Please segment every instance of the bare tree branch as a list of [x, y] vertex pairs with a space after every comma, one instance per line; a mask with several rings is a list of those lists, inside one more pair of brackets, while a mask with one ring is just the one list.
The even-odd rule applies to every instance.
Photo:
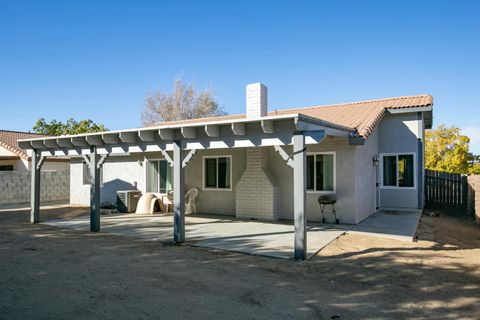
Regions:
[[174, 82], [174, 88], [172, 93], [166, 94], [159, 91], [154, 93], [148, 92], [145, 98], [145, 106], [142, 115], [142, 125], [147, 126], [161, 122], [200, 118], [225, 115], [226, 113], [217, 103], [213, 90], [209, 88], [198, 92], [192, 84], [185, 84], [179, 76]]

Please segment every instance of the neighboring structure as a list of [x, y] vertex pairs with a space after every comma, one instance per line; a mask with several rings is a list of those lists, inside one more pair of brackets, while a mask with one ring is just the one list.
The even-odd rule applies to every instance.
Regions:
[[[92, 230], [99, 230], [98, 206], [101, 200], [115, 202], [115, 191], [136, 187], [143, 192], [165, 193], [173, 188], [175, 195], [175, 241], [184, 240], [183, 203], [184, 190], [195, 187], [201, 190], [196, 202], [197, 212], [267, 220], [295, 219], [295, 257], [302, 258], [304, 253], [306, 220], [319, 221], [321, 216], [317, 199], [320, 194], [335, 194], [337, 215], [341, 223], [356, 224], [378, 210], [418, 210], [423, 208], [423, 152], [424, 130], [432, 126], [433, 98], [429, 95], [422, 95], [365, 101], [336, 105], [268, 111], [267, 88], [259, 83], [247, 86], [247, 114], [160, 123], [146, 128], [43, 139], [31, 139], [20, 144], [26, 148], [34, 149], [37, 155], [80, 155], [71, 161], [71, 204], [92, 204]], [[31, 219], [38, 220], [38, 212], [33, 210]], [[89, 181], [99, 182], [92, 186]]]
[[[17, 204], [30, 202], [30, 183], [31, 151], [25, 150], [19, 147], [17, 141], [19, 139], [46, 137], [35, 133], [3, 130], [0, 130], [0, 204]], [[69, 174], [70, 162], [68, 157], [46, 158], [43, 168], [42, 176], [46, 187], [42, 192], [42, 201], [69, 201], [69, 192], [70, 178]]]
[[[30, 171], [30, 151], [25, 150], [18, 146], [17, 140], [21, 139], [25, 139], [47, 137], [39, 134], [27, 132], [4, 130], [0, 130], [0, 171]], [[70, 163], [68, 157], [53, 157], [46, 159], [43, 169], [45, 171], [64, 171], [69, 170]]]

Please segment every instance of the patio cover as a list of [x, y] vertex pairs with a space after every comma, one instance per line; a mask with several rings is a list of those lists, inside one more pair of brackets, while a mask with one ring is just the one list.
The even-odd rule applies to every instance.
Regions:
[[[222, 121], [211, 121], [173, 124], [153, 127], [54, 137], [47, 137], [19, 140], [18, 143], [21, 148], [32, 151], [32, 162], [31, 223], [39, 222], [40, 178], [40, 170], [46, 156], [83, 156], [90, 169], [92, 178], [91, 191], [90, 230], [100, 231], [100, 182], [99, 175], [100, 169], [110, 154], [117, 154], [151, 152], [162, 152], [173, 168], [174, 182], [174, 242], [185, 242], [184, 199], [184, 168], [197, 149], [218, 149], [272, 146], [294, 171], [294, 214], [295, 244], [294, 255], [296, 259], [305, 259], [306, 243], [305, 194], [306, 168], [306, 144], [318, 144], [327, 136], [348, 138], [353, 145], [358, 142], [356, 134], [352, 129], [301, 114], [290, 114], [251, 118], [237, 119]], [[290, 156], [281, 146], [293, 145], [293, 152]], [[167, 151], [173, 151], [172, 158]]]

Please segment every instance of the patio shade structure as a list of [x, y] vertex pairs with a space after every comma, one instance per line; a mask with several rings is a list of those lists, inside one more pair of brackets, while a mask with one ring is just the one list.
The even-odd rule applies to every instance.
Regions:
[[[40, 169], [45, 157], [58, 156], [81, 156], [88, 165], [92, 177], [91, 190], [90, 227], [93, 232], [100, 231], [100, 186], [99, 171], [110, 154], [161, 152], [173, 168], [174, 194], [174, 242], [185, 242], [184, 169], [197, 150], [259, 147], [272, 146], [294, 171], [293, 185], [294, 189], [294, 228], [295, 232], [294, 255], [295, 259], [305, 259], [306, 249], [306, 186], [306, 145], [319, 143], [327, 136], [331, 136], [349, 138], [352, 144], [357, 143], [355, 134], [351, 128], [340, 126], [301, 114], [290, 114], [252, 118], [242, 118], [230, 120], [182, 121], [177, 124], [161, 125], [143, 128], [64, 136], [18, 140], [19, 146], [31, 152], [32, 164], [31, 222], [36, 224], [39, 220], [40, 196]], [[288, 154], [283, 147], [287, 145], [293, 145], [293, 154]]]

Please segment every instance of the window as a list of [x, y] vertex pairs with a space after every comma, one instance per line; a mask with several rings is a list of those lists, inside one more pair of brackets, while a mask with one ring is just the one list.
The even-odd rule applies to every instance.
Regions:
[[0, 165], [0, 171], [14, 171], [14, 166], [12, 165]]
[[162, 159], [163, 160], [150, 160], [146, 161], [147, 179], [147, 192], [158, 193], [162, 193], [166, 194], [167, 192], [172, 190], [172, 169], [166, 160]]
[[231, 190], [231, 159], [230, 155], [225, 157], [204, 157], [204, 189], [218, 189]]
[[335, 153], [331, 152], [325, 153], [311, 154], [307, 155], [307, 190], [311, 191], [330, 192], [335, 192]]
[[414, 181], [415, 175], [414, 154], [389, 154], [387, 155], [382, 155], [383, 159], [382, 161], [383, 171], [383, 186], [386, 187], [413, 188], [415, 187]]
[[[85, 162], [83, 162], [83, 185], [89, 185], [93, 183], [89, 168]], [[103, 185], [103, 165], [100, 169], [100, 185]]]

